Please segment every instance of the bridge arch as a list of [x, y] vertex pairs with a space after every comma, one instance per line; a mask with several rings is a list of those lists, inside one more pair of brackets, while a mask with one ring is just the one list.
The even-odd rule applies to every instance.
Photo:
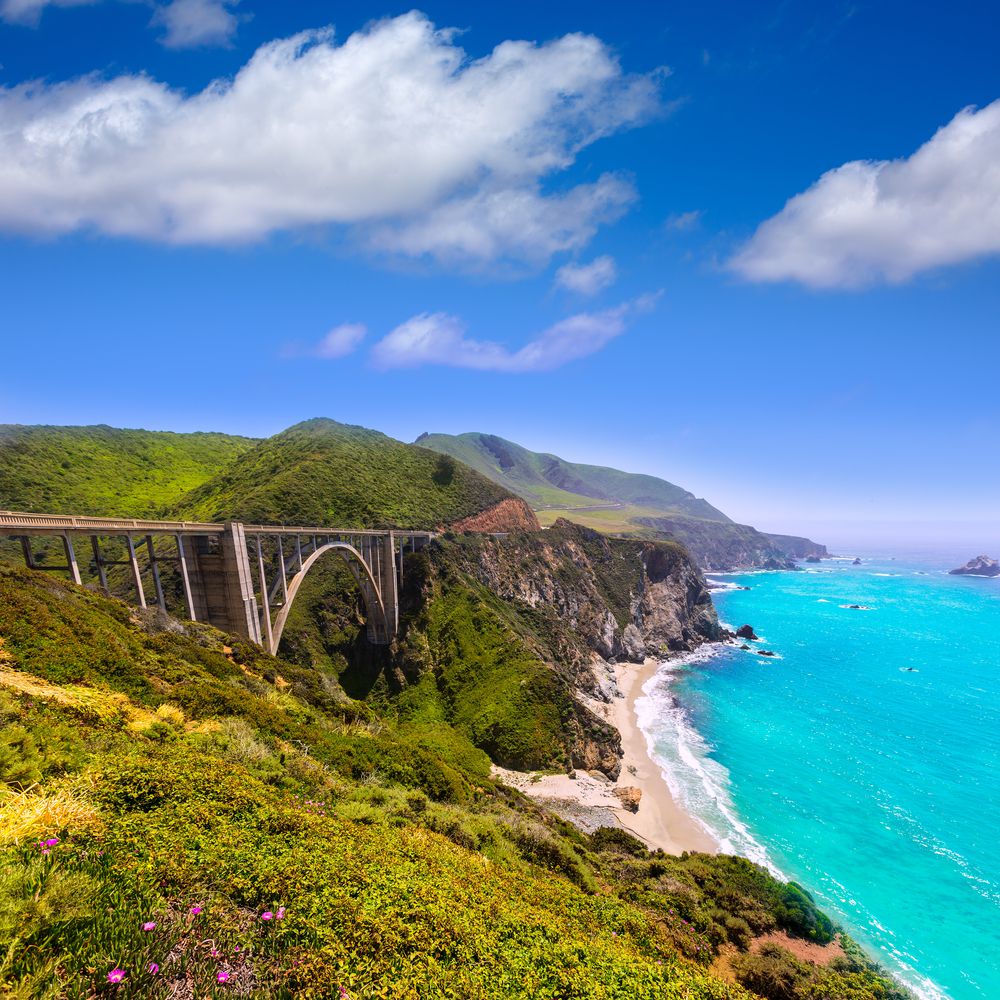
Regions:
[[360, 551], [348, 542], [336, 541], [320, 545], [302, 561], [301, 569], [288, 581], [286, 598], [275, 619], [273, 626], [270, 653], [276, 655], [287, 619], [297, 593], [307, 574], [318, 559], [328, 552], [335, 551], [342, 556], [360, 588], [368, 617], [368, 629], [370, 638], [385, 636], [381, 641], [386, 642], [389, 630], [384, 601], [378, 584], [368, 564]]

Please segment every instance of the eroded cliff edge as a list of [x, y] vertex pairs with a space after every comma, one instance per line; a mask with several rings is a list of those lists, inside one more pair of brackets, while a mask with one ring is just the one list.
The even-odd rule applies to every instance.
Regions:
[[718, 638], [722, 635], [704, 578], [685, 550], [675, 543], [611, 538], [564, 520], [547, 531], [514, 533], [501, 538], [472, 534], [447, 536], [408, 560], [404, 577], [403, 604], [404, 626], [384, 675], [403, 718], [440, 719], [462, 729], [500, 765], [517, 768], [597, 768], [613, 778], [619, 774], [621, 750], [619, 733], [588, 706], [595, 699], [607, 702], [616, 695], [611, 661], [670, 655]]

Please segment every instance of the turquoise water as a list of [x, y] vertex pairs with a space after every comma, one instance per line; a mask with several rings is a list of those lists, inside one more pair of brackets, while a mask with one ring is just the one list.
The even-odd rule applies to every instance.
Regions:
[[[780, 658], [769, 659], [733, 648], [705, 652], [680, 665], [668, 665], [648, 687], [636, 710], [675, 794], [707, 825], [724, 848], [750, 856], [808, 887], [825, 909], [922, 998], [1000, 998], [1000, 580], [949, 577], [935, 564], [884, 560], [857, 567], [830, 561], [803, 572], [756, 573], [725, 579], [753, 589], [714, 594], [721, 619], [734, 628], [748, 622]], [[866, 605], [872, 610], [850, 610], [848, 604]]]

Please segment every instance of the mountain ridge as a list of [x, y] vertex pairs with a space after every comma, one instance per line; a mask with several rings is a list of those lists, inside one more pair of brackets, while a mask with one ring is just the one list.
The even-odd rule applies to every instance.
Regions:
[[704, 571], [729, 571], [738, 569], [791, 567], [797, 559], [828, 554], [825, 546], [797, 536], [761, 532], [751, 526], [739, 524], [704, 499], [671, 482], [642, 473], [631, 473], [608, 467], [569, 462], [553, 454], [533, 451], [496, 435], [470, 432], [455, 435], [424, 433], [414, 443], [456, 458], [531, 502], [543, 525], [563, 516], [610, 534], [681, 541], [691, 552]]

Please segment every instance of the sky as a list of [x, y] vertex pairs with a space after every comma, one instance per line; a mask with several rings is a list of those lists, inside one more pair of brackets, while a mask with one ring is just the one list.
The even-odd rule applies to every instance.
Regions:
[[659, 475], [692, 490], [744, 523], [846, 543], [885, 537], [998, 540], [1000, 238], [1000, 20], [988, 3], [874, 2], [471, 4], [268, 3], [238, 0], [0, 0], [0, 423], [90, 424], [267, 435], [314, 415], [370, 426], [409, 442], [422, 432], [487, 431], [566, 458]]

